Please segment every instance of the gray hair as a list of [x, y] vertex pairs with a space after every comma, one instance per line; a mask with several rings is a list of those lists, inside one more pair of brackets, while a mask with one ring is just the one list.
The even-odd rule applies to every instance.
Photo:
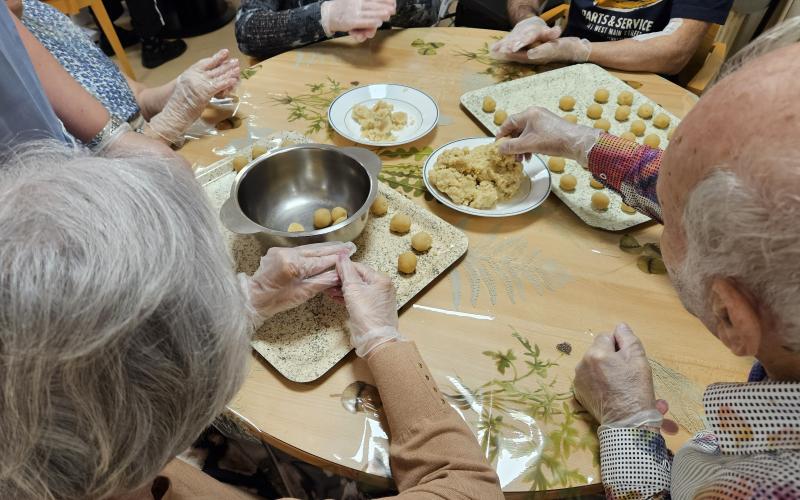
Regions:
[[726, 61], [715, 80], [715, 83], [735, 72], [748, 62], [770, 52], [800, 41], [800, 16], [796, 16], [785, 20], [762, 34], [740, 50]]
[[[687, 254], [685, 260], [673, 277], [682, 300], [689, 310], [711, 327], [713, 318], [708, 296], [711, 279], [718, 277], [731, 279], [749, 292], [758, 304], [773, 315], [786, 348], [795, 351], [800, 351], [800, 319], [797, 314], [800, 309], [800, 246], [798, 238], [797, 225], [800, 218], [800, 164], [787, 165], [778, 165], [782, 172], [780, 176], [770, 176], [768, 172], [752, 176], [748, 183], [729, 170], [717, 170], [696, 186], [689, 196], [683, 215], [683, 224], [687, 239]], [[753, 168], [761, 167], [755, 162]]]
[[0, 171], [0, 427], [0, 498], [70, 499], [102, 498], [133, 491], [149, 483], [173, 456], [188, 447], [234, 395], [242, 382], [249, 352], [250, 319], [231, 261], [206, 198], [189, 171], [156, 158], [98, 158], [51, 143], [39, 143], [9, 155]]

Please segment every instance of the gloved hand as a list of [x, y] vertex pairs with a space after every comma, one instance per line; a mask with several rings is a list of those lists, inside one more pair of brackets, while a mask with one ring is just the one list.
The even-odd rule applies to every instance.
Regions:
[[588, 61], [591, 53], [591, 42], [586, 39], [582, 39], [575, 37], [566, 37], [547, 42], [532, 48], [528, 50], [526, 54], [529, 63], [538, 65], [559, 62], [584, 63]]
[[366, 31], [358, 31], [358, 35], [368, 35], [371, 30], [376, 30], [396, 12], [396, 0], [329, 0], [322, 3], [321, 8], [321, 18], [320, 22], [326, 34], [330, 36], [338, 32], [351, 32], [357, 30], [368, 30]]
[[352, 36], [356, 41], [356, 42], [361, 43], [365, 41], [374, 37], [377, 32], [377, 28], [371, 28], [367, 29], [363, 29], [351, 30], [348, 35]]
[[643, 346], [627, 324], [619, 324], [612, 335], [603, 334], [596, 337], [594, 342], [576, 368], [574, 387], [575, 397], [592, 416], [604, 427], [644, 427], [657, 432], [660, 428], [663, 418], [660, 408], [666, 412], [665, 402], [656, 402], [651, 369]]
[[322, 243], [290, 248], [273, 247], [262, 257], [258, 270], [249, 278], [242, 274], [251, 306], [261, 318], [266, 319], [276, 314], [293, 308], [309, 300], [322, 291], [340, 284], [339, 276], [334, 268], [340, 256], [350, 257], [356, 250], [354, 243]]
[[394, 285], [388, 277], [362, 264], [353, 262], [343, 256], [337, 261], [336, 268], [341, 280], [344, 299], [350, 316], [348, 324], [350, 332], [350, 341], [358, 356], [364, 358], [380, 345], [393, 340], [402, 340], [398, 331], [397, 305]]
[[240, 76], [239, 61], [235, 58], [229, 58], [228, 49], [223, 49], [210, 58], [201, 59], [178, 77], [174, 90], [161, 112], [152, 117], [144, 132], [154, 138], [160, 138], [170, 144], [180, 144], [183, 138], [183, 134], [201, 115], [211, 98], [216, 95], [222, 95], [231, 90], [238, 84]]
[[561, 34], [561, 27], [549, 27], [540, 17], [532, 17], [523, 20], [516, 24], [510, 33], [490, 47], [490, 56], [497, 59], [508, 60], [512, 60], [522, 62], [528, 62], [526, 52], [519, 52], [526, 47], [530, 47], [557, 39]]
[[498, 143], [498, 147], [501, 154], [527, 155], [534, 153], [563, 157], [576, 160], [583, 166], [588, 165], [588, 154], [599, 138], [601, 130], [581, 125], [574, 125], [544, 108], [538, 107], [531, 107], [525, 111], [512, 115], [501, 125], [496, 134], [497, 139], [508, 137], [512, 138]]

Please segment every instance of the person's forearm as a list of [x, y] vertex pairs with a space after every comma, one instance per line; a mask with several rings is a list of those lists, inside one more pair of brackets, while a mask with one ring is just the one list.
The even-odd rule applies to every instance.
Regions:
[[608, 499], [625, 499], [629, 498], [646, 499], [665, 499], [670, 497], [671, 483], [671, 469], [672, 457], [661, 434], [637, 428], [611, 428], [602, 426], [598, 432], [600, 444], [600, 459], [601, 479]]
[[543, 0], [508, 0], [507, 5], [507, 11], [511, 25], [513, 26], [525, 19], [539, 14], [542, 6]]
[[680, 20], [681, 24], [677, 30], [668, 34], [657, 33], [647, 40], [630, 39], [607, 42], [595, 42], [591, 44], [590, 62], [609, 68], [621, 70], [650, 72], [671, 75], [679, 73], [685, 66], [697, 49], [708, 28], [708, 23], [691, 20]]
[[266, 0], [245, 0], [240, 8], [235, 25], [236, 37], [240, 51], [254, 57], [267, 57], [304, 45], [326, 39], [327, 37], [320, 22], [321, 16], [321, 2], [317, 2], [293, 9], [278, 10], [277, 3]]
[[391, 437], [391, 457], [392, 475], [403, 499], [419, 498], [477, 498], [488, 500], [503, 498], [496, 474], [484, 457], [475, 437], [464, 422], [445, 400], [412, 342], [401, 341], [384, 344], [369, 355], [368, 362], [380, 394]]
[[110, 119], [109, 113], [103, 105], [83, 88], [78, 82], [73, 79], [43, 45], [21, 24], [17, 18], [12, 17], [22, 42], [26, 49], [43, 88], [53, 109], [66, 128], [71, 134], [82, 142], [87, 143], [99, 133]]
[[129, 84], [134, 92], [135, 96], [143, 117], [148, 121], [163, 109], [175, 89], [175, 79], [166, 84], [156, 87], [147, 87], [137, 82], [132, 81], [128, 79]]
[[602, 133], [588, 154], [588, 168], [595, 178], [608, 187], [620, 193], [625, 203], [642, 213], [660, 222], [662, 221], [661, 209], [656, 192], [656, 185], [664, 151], [635, 143], [607, 133]]

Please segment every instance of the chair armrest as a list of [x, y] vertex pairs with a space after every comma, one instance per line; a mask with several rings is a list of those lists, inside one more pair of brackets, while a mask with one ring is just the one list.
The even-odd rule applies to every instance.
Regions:
[[569, 8], [569, 4], [562, 4], [542, 13], [539, 17], [549, 24], [558, 20], [566, 16]]
[[727, 52], [727, 47], [725, 43], [721, 42], [715, 42], [710, 53], [703, 66], [687, 85], [687, 89], [699, 96], [705, 91], [708, 86], [718, 75], [724, 63]]

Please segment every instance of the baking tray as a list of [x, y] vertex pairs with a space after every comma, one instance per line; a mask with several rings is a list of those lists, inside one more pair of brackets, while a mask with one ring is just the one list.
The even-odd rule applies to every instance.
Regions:
[[[380, 191], [389, 201], [389, 212], [383, 217], [371, 216], [361, 236], [353, 242], [359, 247], [352, 260], [367, 264], [391, 277], [397, 292], [398, 309], [402, 307], [466, 253], [469, 241], [464, 233], [385, 185], [380, 183]], [[311, 382], [322, 376], [351, 351], [346, 325], [347, 315], [345, 307], [322, 294], [303, 305], [275, 316], [266, 322], [255, 335], [252, 344], [254, 349], [287, 379], [297, 382]], [[227, 158], [216, 163], [198, 177], [217, 212], [229, 195], [235, 175], [231, 168], [232, 158]], [[220, 229], [224, 234], [238, 271], [253, 274], [265, 250], [253, 236], [232, 234], [220, 224]], [[412, 234], [424, 230], [431, 234], [434, 240], [433, 246], [428, 253], [419, 255], [416, 273], [409, 276], [397, 272], [397, 258], [400, 253], [411, 250], [410, 242]], [[412, 230], [406, 235], [400, 236], [390, 233], [388, 227], [392, 215], [400, 210], [412, 218]]]
[[[586, 116], [587, 107], [594, 103], [594, 91], [602, 87], [608, 89], [611, 95], [607, 104], [603, 105], [604, 110], [603, 117], [611, 122], [610, 133], [618, 135], [629, 130], [631, 122], [640, 118], [635, 114], [638, 107], [645, 103], [653, 105], [655, 115], [663, 113], [671, 117], [670, 128], [662, 130], [652, 126], [652, 119], [644, 120], [647, 125], [646, 133], [636, 141], [640, 144], [645, 136], [656, 133], [661, 139], [661, 148], [666, 148], [668, 144], [667, 133], [681, 122], [677, 117], [602, 68], [593, 64], [579, 64], [467, 92], [461, 96], [462, 106], [493, 135], [499, 127], [493, 123], [493, 114], [482, 111], [483, 98], [488, 95], [493, 97], [497, 104], [497, 109], [503, 109], [510, 115], [523, 111], [531, 106], [541, 106], [561, 116], [568, 114], [558, 108], [559, 99], [565, 95], [572, 95], [576, 100], [575, 108], [570, 113], [577, 115], [579, 124], [593, 126], [594, 121]], [[593, 176], [575, 161], [567, 160], [564, 173], [575, 175], [579, 182], [574, 192], [564, 192], [559, 187], [561, 174], [553, 173], [553, 192], [579, 217], [590, 226], [616, 231], [626, 229], [651, 220], [646, 216], [637, 212], [631, 216], [620, 210], [622, 200], [620, 195], [609, 189], [602, 190], [611, 200], [609, 208], [604, 213], [592, 209], [590, 203], [591, 196], [596, 190], [588, 185]], [[620, 91], [630, 91], [634, 97], [631, 116], [627, 122], [618, 122], [613, 118], [618, 105], [616, 100]], [[541, 155], [545, 162], [550, 158]]]

